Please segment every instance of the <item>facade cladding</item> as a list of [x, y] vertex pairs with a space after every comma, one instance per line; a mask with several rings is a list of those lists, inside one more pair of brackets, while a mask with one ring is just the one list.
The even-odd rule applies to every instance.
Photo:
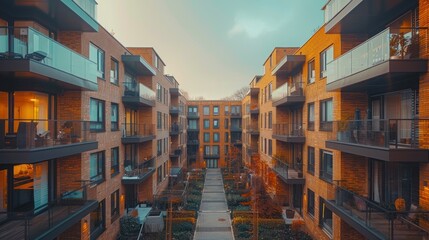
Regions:
[[2, 1], [0, 10], [0, 238], [23, 239], [109, 239], [119, 234], [119, 218], [139, 203], [152, 201], [166, 189], [176, 183], [179, 175], [195, 168], [247, 167], [262, 177], [271, 196], [284, 206], [296, 209], [304, 220], [309, 233], [316, 239], [419, 239], [426, 234], [428, 201], [429, 162], [429, 110], [428, 39], [429, 3], [425, 0], [374, 1], [370, 0], [329, 0], [324, 7], [325, 23], [301, 47], [275, 48], [264, 63], [264, 74], [251, 79], [248, 94], [240, 101], [202, 100], [187, 100], [174, 77], [164, 74], [165, 63], [153, 48], [125, 48], [95, 20], [96, 1], [90, 0], [84, 5], [77, 1]]

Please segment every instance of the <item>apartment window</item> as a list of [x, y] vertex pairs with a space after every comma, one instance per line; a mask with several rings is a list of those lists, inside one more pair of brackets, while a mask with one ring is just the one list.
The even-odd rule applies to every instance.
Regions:
[[229, 106], [227, 105], [228, 106], [224, 106], [224, 113], [225, 115], [229, 115]]
[[308, 130], [314, 131], [312, 130], [314, 130], [315, 114], [315, 108], [314, 103], [309, 103], [308, 106]]
[[313, 147], [308, 147], [308, 157], [307, 172], [313, 174], [314, 176], [315, 166], [315, 148]]
[[188, 129], [195, 130], [199, 129], [198, 128], [198, 124], [197, 120], [188, 120]]
[[315, 75], [316, 77], [315, 68], [315, 64], [314, 60], [310, 60], [312, 61], [308, 62], [308, 83], [310, 84], [315, 82]]
[[158, 57], [155, 53], [154, 60], [154, 65], [156, 69], [159, 69], [159, 62]]
[[210, 115], [210, 107], [208, 106], [203, 106], [203, 115], [207, 116]]
[[162, 86], [158, 83], [157, 82], [156, 97], [158, 102], [161, 102], [162, 100], [162, 92], [163, 94]]
[[224, 154], [227, 155], [229, 154], [229, 147], [230, 146], [226, 145], [224, 147]]
[[323, 51], [320, 55], [320, 77], [323, 78], [327, 76], [327, 66], [332, 60], [333, 62], [333, 46], [330, 46], [330, 47]]
[[157, 129], [162, 129], [162, 113], [158, 111], [157, 114]]
[[224, 121], [224, 125], [225, 129], [228, 129], [229, 127], [229, 119], [225, 119]]
[[225, 138], [224, 142], [229, 142], [229, 133], [227, 132], [225, 132]]
[[162, 154], [162, 140], [158, 139], [160, 140], [157, 140], [157, 156], [161, 156]]
[[97, 77], [104, 79], [105, 71], [105, 54], [103, 50], [94, 45], [95, 44], [90, 43], [89, 50], [89, 59], [95, 63], [96, 63], [97, 67]]
[[99, 100], [97, 99], [91, 98], [90, 101], [90, 130], [93, 131], [101, 132], [105, 130], [105, 124], [104, 117], [105, 105], [104, 101]]
[[325, 131], [330, 131], [332, 130], [333, 112], [333, 103], [332, 99], [328, 99], [320, 102], [320, 130]]
[[267, 121], [268, 123], [267, 118], [267, 113], [264, 113], [264, 128], [267, 128]]
[[272, 156], [272, 141], [270, 138], [268, 141], [268, 155], [271, 156]]
[[219, 106], [213, 106], [213, 115], [219, 115]]
[[119, 217], [119, 189], [117, 190], [111, 194], [111, 223], [112, 223], [118, 219]]
[[203, 121], [204, 125], [204, 129], [209, 129], [210, 127], [210, 120], [208, 119], [204, 119], [204, 123]]
[[325, 150], [321, 150], [320, 153], [320, 170], [319, 177], [324, 180], [330, 182], [332, 182], [333, 176], [333, 157], [332, 152], [330, 152]]
[[219, 120], [217, 119], [213, 119], [213, 128], [219, 128]]
[[213, 133], [213, 142], [219, 142], [219, 133]]
[[112, 177], [118, 174], [119, 172], [119, 147], [114, 147], [116, 148], [111, 148], [111, 175]]
[[163, 129], [169, 129], [167, 128], [168, 120], [168, 116], [165, 112], [163, 115], [164, 115], [163, 121], [164, 119], [163, 124]]
[[326, 205], [326, 200], [320, 197], [319, 200], [320, 207], [319, 208], [319, 224], [328, 234], [332, 235], [332, 223], [333, 221], [332, 216], [332, 212]]
[[95, 183], [99, 183], [105, 180], [105, 153], [106, 152], [103, 151], [99, 152], [90, 154], [90, 180]]
[[204, 142], [210, 142], [210, 133], [206, 132], [204, 134]]
[[111, 129], [112, 131], [116, 131], [119, 130], [119, 109], [118, 104], [114, 103], [112, 103], [111, 106]]
[[164, 143], [163, 146], [164, 146], [163, 153], [167, 153], [168, 147], [167, 143], [168, 139], [169, 138], [164, 138], [163, 143]]
[[157, 170], [157, 183], [160, 184], [158, 183], [162, 182], [163, 178], [162, 171], [162, 165], [158, 167]]
[[234, 115], [241, 115], [241, 106], [231, 106], [231, 114]]
[[105, 230], [105, 200], [99, 202], [97, 209], [96, 209], [90, 213], [90, 238], [93, 239], [97, 239]]
[[219, 145], [216, 145], [212, 146], [212, 154], [215, 155], [219, 155]]
[[271, 110], [268, 114], [268, 128], [271, 129], [272, 129], [272, 114]]
[[118, 61], [113, 58], [111, 58], [111, 62], [110, 77], [110, 82], [116, 85], [120, 84], [119, 83], [119, 66]]
[[307, 199], [308, 197], [307, 206], [307, 210], [308, 214], [314, 217], [315, 207], [315, 194], [312, 190], [308, 189], [307, 190]]
[[268, 100], [271, 100], [272, 98], [272, 83], [270, 82], [268, 86]]
[[198, 107], [196, 106], [189, 106], [188, 109], [188, 113], [198, 113]]

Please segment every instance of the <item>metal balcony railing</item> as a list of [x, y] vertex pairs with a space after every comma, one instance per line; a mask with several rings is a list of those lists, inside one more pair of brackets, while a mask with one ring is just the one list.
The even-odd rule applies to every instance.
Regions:
[[332, 18], [336, 16], [343, 8], [353, 0], [330, 0], [328, 4], [325, 7], [324, 13], [325, 23], [329, 22]]
[[139, 97], [143, 99], [154, 103], [156, 96], [154, 91], [143, 84], [135, 81], [131, 81], [133, 82], [124, 82], [124, 96], [137, 97]]
[[279, 135], [293, 137], [300, 137], [304, 136], [304, 132], [303, 125], [302, 123], [294, 124], [286, 123], [283, 123], [279, 124], [273, 124], [273, 135]]
[[129, 123], [126, 123], [122, 124], [123, 133], [123, 137], [125, 138], [127, 137], [146, 136], [150, 136], [155, 135], [155, 124], [143, 124]]
[[288, 84], [287, 82], [282, 85], [278, 87], [273, 91], [272, 96], [272, 101], [275, 102], [280, 100], [286, 97], [295, 96], [303, 96], [302, 82], [297, 82], [290, 84]]

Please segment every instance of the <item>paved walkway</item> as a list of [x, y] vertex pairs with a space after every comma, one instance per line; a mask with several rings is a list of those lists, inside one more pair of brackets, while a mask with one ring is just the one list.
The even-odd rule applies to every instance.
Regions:
[[207, 169], [206, 174], [200, 209], [198, 216], [196, 228], [194, 235], [194, 240], [234, 240], [234, 236], [231, 221], [224, 190], [222, 175], [220, 169]]

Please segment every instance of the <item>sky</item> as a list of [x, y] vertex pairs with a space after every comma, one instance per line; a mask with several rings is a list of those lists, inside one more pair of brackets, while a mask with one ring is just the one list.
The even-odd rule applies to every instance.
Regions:
[[319, 27], [323, 25], [323, 12], [321, 8], [328, 0], [98, 0], [97, 14], [99, 23], [110, 32], [126, 47], [153, 47], [157, 52], [166, 65], [166, 74], [174, 75], [182, 90], [188, 92], [191, 98], [200, 97], [207, 99], [220, 99], [231, 95], [237, 90], [248, 85], [255, 75], [263, 74], [262, 65], [275, 47], [298, 47], [304, 44]]

